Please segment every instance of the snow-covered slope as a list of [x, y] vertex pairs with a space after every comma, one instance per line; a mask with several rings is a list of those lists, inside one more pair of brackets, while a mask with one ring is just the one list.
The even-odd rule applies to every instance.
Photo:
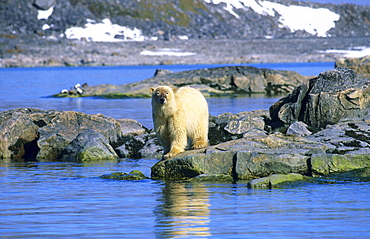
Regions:
[[221, 4], [225, 5], [224, 9], [237, 18], [241, 17], [233, 10], [250, 8], [258, 14], [273, 16], [279, 15], [279, 27], [288, 29], [292, 32], [299, 30], [303, 30], [313, 35], [321, 37], [329, 36], [327, 31], [335, 27], [335, 21], [339, 21], [340, 15], [326, 8], [315, 8], [293, 5], [285, 5], [268, 1], [254, 0], [204, 0], [206, 3]]
[[320, 4], [311, 2], [288, 0], [165, 0], [158, 1], [146, 0], [135, 1], [125, 0], [104, 1], [100, 0], [86, 0], [82, 1], [70, 0], [61, 1], [45, 0], [50, 3], [49, 9], [39, 9], [30, 1], [0, 1], [0, 34], [27, 35], [36, 35], [44, 37], [78, 39], [84, 39], [90, 41], [140, 41], [149, 39], [167, 40], [182, 39], [237, 39], [270, 38], [331, 37], [370, 37], [370, 6], [362, 6], [351, 4]]

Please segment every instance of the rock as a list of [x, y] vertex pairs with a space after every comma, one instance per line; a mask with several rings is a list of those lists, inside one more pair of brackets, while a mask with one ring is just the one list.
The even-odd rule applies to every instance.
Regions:
[[[190, 1], [183, 5], [175, 1], [169, 1], [164, 5], [159, 2], [146, 1], [134, 2], [127, 0], [97, 2], [93, 1], [90, 5], [83, 1], [69, 0], [67, 1], [58, 1], [50, 21], [56, 24], [51, 31], [57, 36], [65, 32], [68, 27], [75, 26], [82, 27], [86, 22], [86, 18], [97, 20], [101, 20], [109, 16], [113, 24], [140, 29], [147, 38], [156, 38], [167, 41], [186, 36], [186, 38], [207, 40], [214, 39], [241, 39], [245, 41], [252, 39], [264, 40], [267, 36], [272, 39], [297, 38], [311, 38], [318, 39], [316, 34], [300, 30], [291, 31], [288, 27], [282, 26], [281, 12], [277, 12], [273, 16], [265, 13], [260, 14], [249, 7], [232, 8], [236, 11], [237, 17], [230, 13], [230, 9], [221, 2]], [[369, 36], [368, 27], [368, 16], [370, 11], [368, 6], [351, 4], [322, 4], [302, 1], [298, 5], [315, 8], [327, 8], [340, 15], [340, 19], [336, 22], [335, 26], [328, 31], [328, 36], [334, 38]], [[31, 29], [37, 29], [37, 15], [28, 13], [34, 10], [31, 6], [32, 2], [41, 9], [45, 10], [49, 8], [55, 0], [37, 0], [21, 2], [0, 1], [0, 16], [4, 16], [0, 22], [0, 29], [6, 33], [17, 32], [23, 26], [22, 32], [32, 37], [36, 34]], [[297, 3], [289, 1], [283, 4], [296, 5]], [[212, 43], [205, 47], [213, 49]], [[287, 50], [284, 54], [288, 55], [292, 53]], [[242, 58], [243, 54], [238, 54], [238, 58]], [[118, 38], [123, 34], [117, 34]]]
[[[70, 111], [43, 110], [32, 108], [22, 108], [11, 110], [0, 112], [0, 134], [4, 140], [0, 140], [0, 158], [20, 158], [46, 160], [56, 160], [69, 143], [76, 138], [78, 134], [85, 132], [86, 129], [91, 129], [103, 135], [112, 147], [118, 147], [124, 143], [124, 139], [120, 124], [114, 119], [100, 115], [89, 115], [82, 113]], [[132, 131], [126, 135], [135, 134]]]
[[290, 125], [286, 133], [300, 136], [307, 136], [313, 134], [307, 129], [307, 125], [305, 123], [301, 122], [298, 121]]
[[70, 111], [63, 112], [55, 112], [55, 114], [48, 124], [39, 129], [39, 138], [37, 142], [39, 149], [37, 156], [38, 159], [45, 160], [56, 160], [63, 150], [78, 134], [83, 132], [87, 129], [92, 129], [102, 134], [114, 148], [118, 146], [122, 143], [122, 131], [119, 123], [112, 118], [106, 117], [102, 115], [89, 115], [82, 113]]
[[370, 55], [369, 55], [367, 56], [366, 56], [358, 58], [341, 58], [336, 61], [335, 64], [336, 67], [344, 67], [349, 68], [356, 72], [356, 74], [360, 75], [364, 77], [370, 77]]
[[356, 169], [367, 168], [365, 167], [370, 167], [370, 149], [366, 149], [362, 153], [358, 152], [355, 154], [347, 154], [343, 155], [335, 154], [318, 154], [312, 155], [311, 160], [311, 169], [313, 174], [318, 175], [324, 175], [332, 173], [345, 172]]
[[122, 131], [122, 137], [133, 136], [141, 135], [147, 133], [148, 131], [148, 129], [142, 125], [142, 124], [137, 121], [133, 119], [118, 119], [117, 122], [120, 123]]
[[215, 117], [210, 115], [209, 130], [209, 141], [211, 145], [219, 144], [220, 143], [241, 138], [247, 136], [260, 135], [264, 135], [267, 133], [263, 130], [265, 129], [265, 119], [268, 118], [268, 110], [257, 110], [249, 112], [243, 112], [236, 114], [227, 113], [221, 114]]
[[190, 179], [190, 181], [204, 182], [205, 181], [209, 182], [210, 181], [233, 181], [233, 179], [230, 175], [216, 174], [211, 174], [213, 175], [207, 174], [202, 174]]
[[368, 167], [366, 168], [357, 169], [342, 173], [332, 173], [332, 174], [320, 177], [321, 181], [325, 183], [325, 182], [332, 183], [333, 181], [338, 182], [346, 183], [351, 182], [369, 182], [370, 180], [370, 168]]
[[154, 77], [168, 74], [173, 73], [173, 71], [162, 69], [157, 69], [154, 74]]
[[124, 144], [121, 146], [115, 149], [120, 158], [132, 158], [136, 159], [143, 158], [154, 158], [161, 157], [162, 153], [162, 147], [156, 137], [155, 133], [150, 133], [128, 138], [126, 138]]
[[337, 123], [343, 118], [364, 118], [369, 117], [370, 113], [369, 109], [370, 105], [370, 81], [362, 78], [357, 78], [353, 70], [341, 67], [328, 71], [322, 73], [317, 77], [310, 80], [308, 85], [302, 85], [298, 87], [290, 94], [280, 100], [270, 107], [270, 114], [272, 121], [278, 122], [279, 121], [286, 125], [289, 125], [297, 121], [301, 121], [308, 125], [315, 131], [322, 129], [328, 125], [332, 125]]
[[278, 187], [278, 185], [284, 182], [299, 181], [303, 180], [304, 176], [300, 174], [294, 173], [291, 173], [287, 174], [275, 174], [265, 177], [252, 180], [248, 182], [247, 186], [250, 188], [273, 188]]
[[307, 137], [309, 139], [319, 142], [324, 142], [333, 146], [335, 150], [333, 153], [344, 155], [342, 154], [352, 154], [357, 151], [361, 149], [370, 149], [370, 120], [366, 119], [343, 119], [335, 125], [329, 125], [325, 129]]
[[35, 0], [33, 4], [39, 9], [43, 10], [47, 10], [51, 7], [56, 4], [56, 0]]
[[[85, 87], [83, 96], [96, 96], [108, 98], [141, 97], [151, 97], [148, 88], [155, 87], [162, 85], [167, 85], [173, 87], [190, 86], [199, 90], [206, 96], [216, 96], [255, 93], [277, 94], [288, 93], [296, 86], [305, 82], [308, 78], [292, 71], [280, 71], [268, 69], [261, 69], [249, 66], [230, 66], [226, 67], [212, 68], [179, 72], [173, 73], [163, 74], [141, 81], [118, 86], [110, 85], [102, 85]], [[54, 97], [75, 97], [78, 95], [59, 94], [55, 94]]]
[[77, 135], [77, 137], [69, 143], [58, 157], [58, 160], [65, 161], [78, 162], [100, 160], [109, 160], [118, 158], [118, 157], [114, 150], [105, 137], [101, 134], [91, 129], [88, 129], [83, 132]]
[[332, 150], [332, 146], [316, 142], [297, 136], [288, 136], [276, 134], [274, 135], [255, 136], [248, 138], [242, 138], [237, 140], [233, 140], [200, 150], [187, 151], [170, 160], [160, 161], [152, 167], [152, 178], [157, 179], [178, 179], [191, 178], [203, 174], [218, 174], [229, 175], [236, 180], [241, 179], [250, 179], [264, 177], [273, 174], [284, 174], [291, 173], [310, 174], [308, 162], [310, 155], [329, 152]]
[[0, 158], [12, 158], [16, 159], [25, 158], [32, 158], [36, 156], [35, 154], [37, 146], [36, 142], [38, 138], [38, 130], [39, 128], [37, 124], [38, 122], [31, 116], [15, 110], [11, 110], [0, 113]]
[[311, 163], [312, 173], [320, 175], [338, 172], [344, 172], [353, 169], [357, 169], [367, 167], [369, 167], [370, 163], [370, 120], [348, 119], [344, 119], [335, 125], [329, 126], [325, 129], [310, 136], [307, 138], [320, 142], [324, 142], [331, 145], [336, 148], [329, 154], [317, 154], [312, 156]]
[[101, 178], [105, 179], [109, 179], [126, 180], [135, 180], [150, 179], [144, 175], [141, 171], [137, 170], [134, 170], [129, 173], [124, 173], [120, 172], [108, 174], [102, 175]]

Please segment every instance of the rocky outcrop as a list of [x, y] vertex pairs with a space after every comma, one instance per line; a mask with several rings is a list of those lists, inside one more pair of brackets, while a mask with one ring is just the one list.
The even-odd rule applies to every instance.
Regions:
[[305, 175], [310, 175], [310, 167], [308, 163], [310, 155], [329, 152], [334, 149], [328, 145], [296, 136], [287, 136], [286, 135], [271, 135], [247, 137], [230, 141], [209, 147], [205, 150], [189, 151], [182, 154], [176, 158], [169, 160], [164, 160], [159, 162], [152, 167], [152, 178], [175, 179], [191, 178], [201, 174], [223, 174], [232, 176], [236, 180], [244, 180], [263, 177], [274, 174], [299, 173]]
[[[173, 1], [155, 2], [147, 0], [136, 1], [124, 0], [111, 1], [93, 0], [76, 1], [72, 0], [59, 1], [55, 0], [32, 0], [27, 1], [0, 1], [0, 28], [2, 33], [19, 33], [33, 36], [37, 35], [46, 36], [52, 35], [59, 36], [64, 33], [67, 28], [75, 26], [83, 27], [89, 18], [98, 22], [105, 18], [109, 18], [114, 24], [142, 30], [144, 35], [149, 38], [154, 37], [164, 40], [172, 40], [185, 35], [189, 38], [198, 39], [232, 39], [263, 38], [267, 36], [278, 38], [303, 37], [311, 37], [316, 35], [302, 30], [293, 30], [283, 26], [277, 14], [270, 15], [265, 13], [261, 14], [249, 7], [241, 8], [236, 8], [231, 5], [225, 8], [225, 3], [214, 4], [210, 1]], [[368, 24], [369, 7], [349, 4], [321, 4], [312, 2], [283, 0], [279, 2], [285, 5], [298, 5], [315, 8], [327, 8], [340, 15], [340, 18], [329, 32], [331, 36], [340, 37], [356, 36], [369, 36]], [[38, 10], [48, 10], [53, 7], [52, 15], [46, 19], [38, 20]], [[50, 28], [42, 28], [43, 24], [48, 24]], [[230, 11], [238, 13], [236, 17]], [[238, 6], [238, 1], [233, 4]]]
[[117, 159], [118, 156], [106, 138], [101, 134], [91, 129], [88, 129], [83, 132], [77, 135], [75, 139], [71, 141], [58, 157], [58, 160], [65, 161], [74, 161], [79, 162], [95, 160], [102, 160]]
[[174, 87], [190, 86], [199, 90], [206, 96], [231, 96], [239, 94], [261, 93], [266, 94], [285, 94], [290, 92], [297, 86], [308, 80], [308, 77], [304, 76], [292, 71], [283, 71], [267, 69], [261, 69], [249, 66], [230, 66], [226, 67], [212, 68], [163, 74], [141, 81], [122, 85], [100, 85], [84, 87], [82, 95], [76, 94], [60, 93], [52, 96], [57, 97], [84, 97], [91, 96], [107, 98], [144, 97], [150, 97], [149, 88], [161, 85], [166, 85]]
[[345, 67], [351, 69], [356, 72], [356, 74], [360, 75], [365, 78], [370, 78], [370, 55], [368, 55], [368, 56], [356, 58], [341, 58], [336, 61], [335, 64], [336, 67]]
[[[227, 113], [216, 116], [210, 116], [209, 140], [211, 145], [205, 149], [189, 150], [172, 159], [159, 161], [151, 168], [151, 178], [156, 179], [185, 179], [194, 178], [194, 180], [251, 180], [261, 178], [250, 182], [250, 187], [271, 187], [282, 182], [292, 180], [305, 180], [309, 177], [349, 171], [370, 167], [370, 114], [369, 79], [357, 77], [353, 70], [341, 67], [323, 73], [294, 89], [292, 93], [280, 100], [267, 111], [263, 110], [233, 114]], [[146, 129], [136, 121], [127, 119], [118, 121], [102, 115], [90, 115], [69, 111], [49, 111], [25, 108], [0, 112], [0, 137], [5, 140], [0, 141], [0, 158], [25, 158], [43, 160], [77, 161], [109, 159], [120, 157], [140, 158], [145, 157], [160, 157], [162, 150], [153, 132]], [[227, 81], [218, 80], [216, 84], [220, 86]], [[119, 179], [121, 174], [111, 176]], [[181, 79], [175, 82], [185, 82]]]
[[[229, 114], [217, 116], [225, 122], [218, 122], [219, 135], [218, 140], [229, 140], [229, 141], [211, 146], [206, 149], [186, 152], [173, 159], [161, 161], [152, 167], [152, 178], [176, 179], [191, 178], [204, 174], [212, 175], [216, 174], [229, 175], [235, 180], [267, 177], [273, 174], [285, 174], [296, 173], [309, 176], [322, 175], [338, 172], [343, 172], [361, 168], [370, 167], [370, 149], [369, 140], [370, 132], [369, 115], [370, 111], [369, 80], [357, 77], [352, 70], [345, 68], [336, 68], [336, 69], [322, 73], [317, 77], [310, 80], [308, 84], [300, 85], [289, 95], [280, 100], [270, 108], [270, 118], [261, 112], [259, 115], [247, 114], [249, 125], [253, 125], [254, 130], [246, 134], [249, 126], [239, 132], [240, 127], [231, 127], [244, 125], [242, 114], [235, 115]], [[251, 184], [253, 185], [271, 185], [271, 178], [265, 178]], [[231, 132], [236, 134], [233, 136], [227, 136]]]
[[322, 129], [326, 126], [338, 123], [341, 118], [368, 118], [370, 114], [369, 110], [370, 104], [370, 81], [365, 78], [358, 78], [353, 70], [339, 67], [333, 70], [327, 71], [320, 74], [315, 78], [311, 79], [308, 84], [303, 84], [298, 87], [290, 94], [280, 100], [270, 107], [270, 115], [275, 124], [287, 126], [297, 121], [301, 121], [308, 125], [314, 132]]
[[[107, 159], [116, 158], [118, 157], [113, 149], [123, 144], [125, 137], [141, 134], [147, 130], [143, 127], [140, 127], [141, 124], [132, 120], [122, 120], [122, 125], [112, 118], [106, 117], [102, 115], [89, 115], [82, 113], [71, 111], [57, 111], [53, 110], [49, 111], [30, 108], [24, 108], [5, 111], [0, 113], [0, 135], [2, 139], [0, 143], [0, 158], [16, 158], [37, 159], [43, 161], [61, 160], [66, 161], [77, 161]], [[137, 128], [128, 128], [135, 124]], [[128, 121], [128, 125], [123, 123]]]

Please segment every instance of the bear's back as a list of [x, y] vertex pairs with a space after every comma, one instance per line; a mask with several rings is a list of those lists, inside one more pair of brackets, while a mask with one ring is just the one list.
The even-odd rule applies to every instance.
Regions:
[[208, 120], [209, 114], [208, 109], [208, 105], [206, 100], [199, 90], [189, 87], [180, 87], [175, 93], [176, 103], [178, 107], [182, 109], [184, 113], [187, 126], [187, 132], [191, 134], [196, 130], [199, 129], [200, 124], [204, 127], [208, 128]]

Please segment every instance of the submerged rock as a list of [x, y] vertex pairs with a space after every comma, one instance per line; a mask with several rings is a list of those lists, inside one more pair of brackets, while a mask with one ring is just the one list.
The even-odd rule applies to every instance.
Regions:
[[126, 180], [135, 180], [150, 179], [144, 175], [141, 171], [137, 170], [134, 170], [128, 173], [125, 173], [119, 172], [108, 174], [102, 175], [101, 178], [106, 179]]
[[294, 173], [291, 173], [287, 174], [275, 174], [265, 177], [252, 180], [248, 182], [247, 186], [251, 188], [271, 188], [278, 187], [278, 185], [284, 182], [300, 181], [304, 180], [304, 176], [300, 174]]
[[227, 181], [227, 182], [235, 180], [230, 175], [218, 174], [202, 174], [190, 179], [190, 181], [196, 181], [200, 182], [207, 181]]

